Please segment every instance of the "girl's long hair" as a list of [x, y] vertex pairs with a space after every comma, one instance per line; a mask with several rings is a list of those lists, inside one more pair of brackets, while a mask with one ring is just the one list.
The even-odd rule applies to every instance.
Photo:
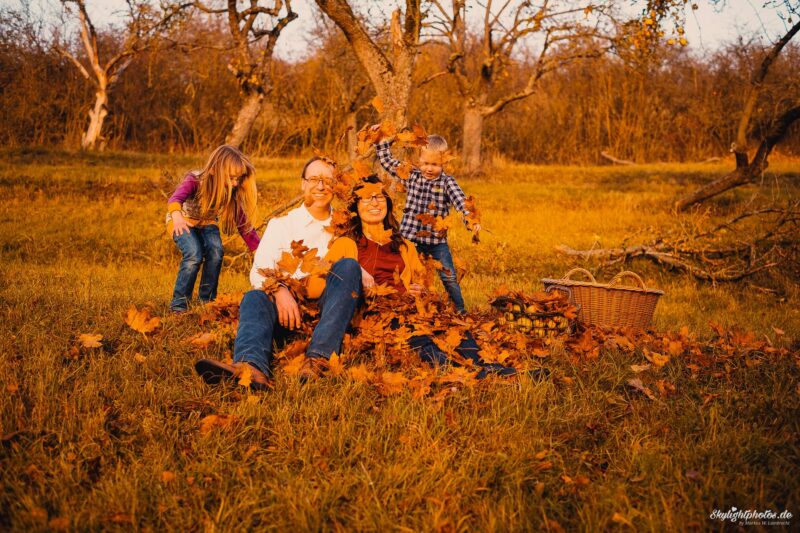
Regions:
[[[245, 231], [250, 231], [256, 218], [257, 189], [254, 176], [255, 170], [249, 159], [233, 146], [223, 145], [215, 149], [198, 176], [199, 181], [198, 198], [203, 220], [210, 217], [213, 212], [217, 213], [222, 231], [228, 235], [237, 231], [237, 212], [242, 211], [245, 216]], [[239, 184], [234, 188], [229, 185], [228, 178], [239, 177]]]
[[[350, 225], [347, 232], [347, 236], [351, 238], [358, 244], [364, 236], [362, 224], [360, 217], [358, 214], [359, 197], [356, 193], [366, 185], [371, 184], [382, 183], [379, 177], [373, 174], [363, 179], [359, 184], [354, 187], [352, 197], [347, 209], [356, 216], [350, 218]], [[399, 224], [393, 212], [393, 203], [391, 198], [386, 191], [384, 186], [381, 190], [383, 195], [386, 199], [387, 213], [383, 221], [383, 225], [384, 229], [391, 229], [390, 248], [391, 252], [400, 253], [400, 246], [406, 246], [405, 242], [399, 231]]]

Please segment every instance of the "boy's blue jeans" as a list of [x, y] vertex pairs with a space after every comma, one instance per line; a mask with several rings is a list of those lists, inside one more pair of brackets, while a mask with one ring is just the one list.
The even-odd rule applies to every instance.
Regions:
[[179, 236], [172, 237], [182, 254], [182, 258], [173, 293], [173, 297], [170, 306], [171, 311], [185, 311], [191, 299], [197, 275], [202, 264], [203, 270], [198, 291], [199, 299], [204, 302], [213, 301], [216, 297], [219, 277], [222, 266], [224, 251], [218, 227], [213, 225], [190, 227], [188, 232], [184, 232]]
[[457, 311], [461, 313], [466, 313], [465, 305], [461, 290], [457, 280], [456, 271], [448, 243], [433, 244], [415, 243], [418, 252], [431, 257], [442, 264], [442, 268], [439, 272], [439, 275], [447, 292], [454, 304]]
[[[359, 303], [361, 292], [361, 270], [358, 262], [352, 259], [343, 259], [336, 262], [329, 271], [326, 282], [326, 287], [318, 302], [320, 309], [320, 320], [313, 332], [311, 340], [306, 352], [306, 356], [329, 358], [332, 353], [340, 350], [345, 332]], [[257, 368], [267, 376], [271, 375], [270, 366], [272, 357], [273, 341], [285, 338], [289, 331], [278, 324], [278, 312], [275, 304], [263, 290], [251, 290], [245, 294], [240, 306], [238, 331], [235, 339], [233, 361], [238, 362], [246, 362]]]

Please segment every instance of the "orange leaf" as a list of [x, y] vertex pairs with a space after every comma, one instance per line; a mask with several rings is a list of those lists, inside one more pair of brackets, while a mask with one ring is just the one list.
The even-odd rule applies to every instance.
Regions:
[[413, 170], [413, 166], [409, 162], [401, 162], [395, 170], [395, 172], [399, 178], [403, 180], [407, 180], [410, 176], [410, 175]]
[[216, 334], [208, 332], [200, 332], [186, 340], [191, 344], [196, 347], [201, 348], [206, 348], [213, 343], [219, 339]]
[[469, 387], [475, 386], [478, 383], [474, 376], [478, 373], [466, 367], [454, 367], [446, 374], [440, 377], [439, 380], [442, 383], [459, 383]]
[[348, 369], [348, 374], [353, 380], [361, 382], [361, 383], [369, 384], [372, 378], [372, 373], [368, 370], [364, 364]]
[[249, 388], [252, 382], [252, 370], [250, 364], [243, 364], [239, 366], [236, 375], [239, 377], [238, 382], [242, 387]]
[[279, 269], [291, 275], [295, 273], [301, 261], [300, 257], [297, 257], [291, 253], [284, 251], [281, 256], [281, 258], [276, 264]]
[[354, 170], [357, 178], [365, 178], [373, 174], [372, 167], [370, 163], [364, 160], [353, 160], [352, 165]]
[[378, 388], [381, 393], [386, 396], [400, 393], [404, 388], [408, 380], [402, 373], [396, 372], [384, 371], [380, 378], [380, 383], [378, 384]]
[[200, 424], [199, 429], [202, 434], [207, 434], [216, 429], [229, 429], [238, 419], [233, 415], [221, 414], [219, 415], [209, 415], [200, 420]]
[[303, 240], [302, 239], [298, 241], [291, 241], [290, 246], [292, 251], [292, 255], [296, 257], [302, 257], [305, 253], [309, 252], [309, 248], [303, 244]]
[[664, 366], [669, 362], [670, 358], [668, 355], [664, 355], [644, 349], [643, 354], [645, 358], [658, 368], [662, 368]]
[[344, 372], [344, 368], [343, 364], [339, 355], [334, 352], [330, 356], [328, 364], [328, 369], [331, 376], [341, 376]]
[[88, 348], [97, 348], [102, 346], [101, 340], [104, 337], [100, 334], [80, 334], [79, 337], [79, 341], [83, 347]]
[[161, 481], [166, 484], [171, 482], [175, 480], [176, 476], [173, 472], [169, 471], [163, 471], [161, 474]]
[[150, 311], [144, 308], [139, 311], [135, 306], [131, 306], [128, 311], [126, 322], [132, 329], [141, 333], [146, 334], [152, 332], [160, 326], [161, 320], [159, 317], [152, 317], [151, 319]]
[[683, 352], [683, 344], [679, 341], [670, 341], [667, 346], [667, 350], [669, 354], [676, 357], [681, 355]]
[[411, 143], [416, 140], [416, 136], [414, 132], [409, 130], [405, 130], [398, 133], [396, 137], [397, 141], [403, 143]]
[[377, 284], [366, 289], [366, 295], [369, 297], [376, 297], [380, 296], [397, 294], [397, 290], [390, 286], [383, 284]]
[[384, 104], [382, 100], [378, 97], [377, 96], [372, 99], [371, 103], [372, 105], [379, 114], [383, 114], [384, 112]]
[[308, 251], [302, 258], [302, 262], [300, 266], [301, 271], [310, 275], [321, 275], [326, 274], [329, 270], [331, 265], [317, 256], [317, 249], [315, 248]]
[[298, 376], [301, 369], [305, 360], [305, 354], [300, 354], [292, 359], [288, 363], [283, 366], [283, 369], [286, 374], [292, 376]]

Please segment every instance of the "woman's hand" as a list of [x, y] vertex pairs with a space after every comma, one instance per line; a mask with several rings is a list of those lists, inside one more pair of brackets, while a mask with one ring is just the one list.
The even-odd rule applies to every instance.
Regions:
[[362, 288], [365, 290], [369, 288], [374, 287], [375, 283], [374, 277], [370, 274], [362, 267], [361, 268]]
[[190, 226], [183, 215], [180, 210], [176, 210], [171, 213], [171, 217], [173, 224], [173, 236], [179, 236], [190, 231]]
[[426, 292], [426, 290], [424, 286], [419, 284], [413, 283], [409, 285], [408, 290], [409, 293], [416, 297], [420, 296]]

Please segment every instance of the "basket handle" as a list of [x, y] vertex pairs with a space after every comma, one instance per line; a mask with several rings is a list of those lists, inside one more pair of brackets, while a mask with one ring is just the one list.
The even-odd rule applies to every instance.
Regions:
[[568, 297], [570, 302], [574, 304], [574, 300], [572, 290], [568, 287], [560, 285], [551, 285], [545, 289], [545, 293], [549, 293], [555, 290], [560, 291], [566, 293]]
[[572, 289], [569, 287], [561, 285], [551, 285], [545, 289], [545, 293], [549, 293], [555, 290], [562, 291], [568, 295], [568, 299], [571, 305], [575, 306], [575, 307], [579, 312], [582, 307], [574, 298]]
[[579, 272], [585, 275], [590, 279], [592, 283], [597, 283], [597, 282], [593, 275], [588, 270], [578, 267], [576, 267], [567, 272], [564, 276], [563, 279], [569, 280], [574, 273]]
[[622, 271], [614, 276], [609, 282], [607, 286], [612, 286], [620, 282], [624, 278], [628, 277], [633, 278], [638, 282], [638, 285], [641, 290], [646, 290], [645, 284], [641, 277], [637, 274], [631, 271]]

